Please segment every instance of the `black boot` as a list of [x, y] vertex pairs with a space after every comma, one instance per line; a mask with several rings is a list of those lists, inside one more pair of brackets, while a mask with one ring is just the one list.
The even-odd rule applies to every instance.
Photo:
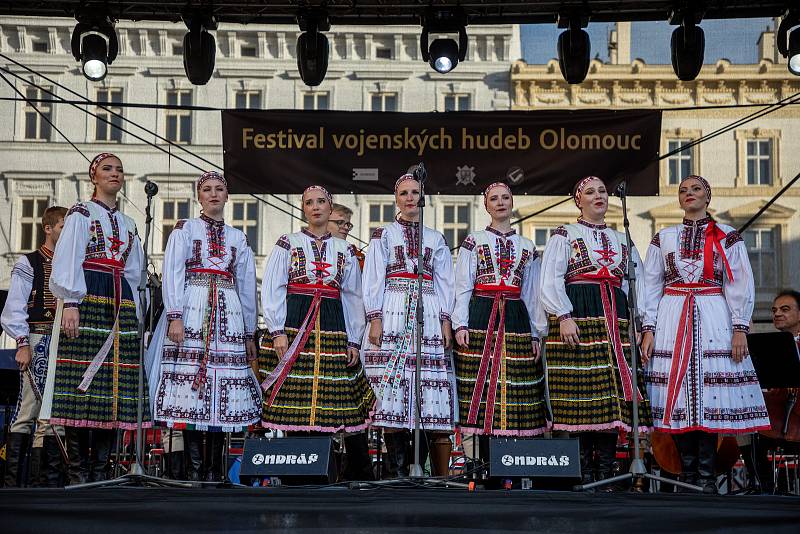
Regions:
[[177, 452], [166, 453], [165, 462], [165, 469], [164, 473], [166, 477], [175, 480], [185, 480], [185, 456], [184, 451], [175, 451]]
[[6, 446], [6, 470], [4, 482], [4, 487], [22, 487], [22, 472], [23, 458], [27, 451], [30, 438], [29, 434], [17, 432], [12, 432], [8, 434]]
[[94, 482], [107, 480], [108, 476], [108, 462], [114, 435], [114, 430], [98, 429], [92, 430], [92, 446], [94, 459], [92, 463], [92, 474]]
[[206, 432], [206, 446], [205, 463], [207, 467], [206, 477], [206, 481], [211, 482], [222, 482], [223, 478], [223, 451], [225, 440], [225, 434], [220, 432]]
[[[578, 434], [580, 450], [581, 484], [588, 484], [595, 481], [594, 470], [594, 433], [586, 432]], [[586, 491], [592, 492], [595, 490], [591, 489]]]
[[[597, 456], [597, 476], [598, 480], [604, 480], [610, 478], [614, 475], [614, 468], [616, 457], [617, 433], [597, 432], [594, 439]], [[599, 491], [606, 492], [612, 492], [621, 489], [613, 483], [599, 488]]]
[[715, 466], [717, 446], [718, 439], [716, 434], [700, 432], [698, 438], [698, 483], [703, 489], [703, 493], [708, 494], [718, 494], [717, 484], [716, 486], [717, 479], [715, 471]]
[[41, 465], [41, 469], [45, 474], [45, 486], [49, 488], [63, 487], [64, 464], [63, 460], [56, 436], [52, 435], [46, 435], [43, 440], [43, 461]]
[[346, 436], [344, 440], [346, 450], [344, 476], [348, 480], [374, 480], [374, 476], [372, 468], [372, 460], [369, 451], [367, 431], [355, 434]]
[[68, 468], [68, 485], [82, 484], [88, 481], [89, 469], [86, 451], [86, 442], [89, 433], [88, 429], [68, 426], [65, 429], [65, 448], [66, 446], [69, 461]]
[[405, 478], [409, 476], [409, 461], [408, 448], [409, 450], [408, 436], [405, 431], [393, 432], [388, 432], [384, 431], [383, 434], [387, 452], [386, 457], [387, 475], [391, 478]]
[[184, 452], [186, 459], [186, 478], [190, 481], [200, 481], [202, 478], [203, 456], [203, 435], [202, 431], [184, 430]]
[[[686, 432], [688, 433], [675, 434], [673, 438], [681, 458], [682, 471], [678, 478], [679, 481], [694, 485], [697, 485], [698, 456], [698, 432]], [[676, 492], [681, 493], [692, 491], [676, 485]]]

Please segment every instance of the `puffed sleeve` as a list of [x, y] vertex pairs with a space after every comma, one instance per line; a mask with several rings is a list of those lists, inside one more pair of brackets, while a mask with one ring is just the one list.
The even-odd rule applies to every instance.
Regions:
[[649, 246], [646, 255], [644, 263], [644, 290], [639, 298], [643, 305], [643, 322], [642, 331], [655, 331], [659, 304], [663, 295], [664, 285], [664, 264], [660, 246], [660, 233], [656, 233]]
[[[130, 230], [133, 234], [133, 238], [130, 247], [130, 252], [125, 262], [124, 272], [124, 276], [132, 291], [136, 306], [137, 316], [140, 320], [143, 312], [140, 308], [140, 301], [138, 289], [140, 284], [141, 272], [144, 260], [143, 253], [143, 248], [135, 225], [132, 220], [125, 218], [126, 223], [130, 225]], [[149, 292], [145, 291], [145, 296], [146, 302], [149, 302]]]
[[440, 311], [439, 315], [441, 321], [450, 321], [454, 305], [454, 282], [453, 261], [451, 252], [443, 236], [437, 232], [439, 243], [434, 253], [433, 264], [433, 281], [434, 289], [439, 305]]
[[731, 314], [733, 329], [745, 332], [749, 332], [751, 318], [754, 307], [755, 292], [754, 285], [754, 278], [745, 243], [737, 231], [733, 230], [727, 234], [724, 244], [725, 252], [734, 280], [729, 279], [727, 273], [724, 274], [723, 293]]
[[11, 273], [11, 280], [5, 305], [0, 316], [0, 322], [6, 334], [16, 340], [17, 348], [30, 345], [29, 339], [30, 329], [27, 321], [29, 316], [27, 311], [28, 301], [32, 290], [34, 275], [33, 269], [27, 257], [23, 255], [16, 262]]
[[51, 293], [57, 298], [63, 300], [65, 307], [76, 307], [81, 302], [87, 291], [82, 265], [86, 254], [86, 248], [89, 242], [90, 234], [89, 228], [90, 224], [89, 211], [79, 204], [72, 208], [65, 219], [65, 223], [55, 248], [49, 285]]
[[[562, 226], [555, 229], [547, 242], [543, 255], [540, 277], [540, 292], [542, 305], [547, 313], [562, 319], [571, 317], [573, 306], [566, 293], [565, 284], [565, 276], [571, 251], [570, 243], [566, 231]], [[540, 326], [537, 320], [537, 330], [541, 330]]]
[[279, 335], [285, 335], [286, 305], [289, 266], [290, 264], [291, 246], [286, 235], [282, 235], [278, 240], [271, 253], [266, 265], [262, 280], [262, 288], [261, 297], [262, 311], [267, 329], [273, 338]]
[[162, 286], [162, 293], [166, 315], [169, 320], [183, 318], [185, 281], [185, 264], [189, 256], [191, 243], [190, 230], [184, 227], [185, 222], [179, 221], [170, 234], [166, 246], [163, 263]]
[[344, 317], [349, 346], [360, 349], [366, 324], [361, 282], [361, 272], [358, 259], [349, 246], [345, 253], [348, 258], [345, 264], [345, 271], [341, 288], [341, 293]]
[[383, 299], [385, 288], [386, 265], [388, 261], [388, 247], [386, 241], [386, 229], [378, 228], [373, 233], [366, 254], [362, 279], [363, 297], [367, 321], [382, 319]]
[[477, 264], [477, 259], [474, 251], [475, 247], [475, 238], [470, 234], [464, 241], [461, 246], [458, 253], [455, 269], [455, 298], [454, 309], [452, 317], [452, 325], [455, 331], [467, 329], [469, 322], [469, 305], [473, 291], [476, 276]]
[[245, 336], [248, 340], [253, 338], [257, 323], [257, 288], [254, 253], [245, 238], [242, 238], [243, 245], [237, 261], [236, 272], [236, 278], [237, 292], [241, 303], [245, 333]]
[[540, 287], [541, 259], [535, 249], [533, 249], [533, 255], [524, 267], [520, 298], [528, 311], [532, 337], [540, 339], [546, 335], [547, 326], [546, 317], [544, 319], [544, 326], [540, 325], [540, 321], [537, 317], [541, 307], [539, 306], [540, 298]]

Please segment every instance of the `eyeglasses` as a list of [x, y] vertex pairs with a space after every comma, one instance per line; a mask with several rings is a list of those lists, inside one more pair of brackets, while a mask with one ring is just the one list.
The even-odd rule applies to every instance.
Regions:
[[335, 223], [338, 227], [342, 228], [347, 231], [351, 231], [354, 226], [353, 224], [347, 221], [343, 220], [337, 220], [329, 219], [329, 222]]

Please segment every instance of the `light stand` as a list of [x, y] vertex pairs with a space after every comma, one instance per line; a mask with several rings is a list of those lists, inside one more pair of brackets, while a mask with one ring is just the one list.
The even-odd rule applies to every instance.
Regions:
[[141, 274], [138, 288], [140, 315], [138, 330], [139, 342], [138, 394], [137, 411], [136, 446], [135, 461], [131, 463], [129, 472], [119, 477], [109, 480], [66, 486], [68, 490], [88, 488], [133, 485], [144, 486], [148, 485], [190, 488], [193, 484], [165, 479], [145, 474], [142, 463], [144, 444], [143, 417], [144, 403], [144, 365], [145, 345], [144, 336], [146, 327], [147, 293], [150, 287], [148, 280], [148, 248], [153, 219], [151, 213], [152, 198], [158, 193], [158, 185], [148, 180], [145, 185], [145, 191], [147, 198], [145, 210], [145, 228]]
[[634, 452], [630, 467], [629, 472], [599, 481], [573, 486], [573, 490], [580, 491], [614, 484], [620, 481], [655, 480], [660, 482], [693, 490], [702, 493], [703, 489], [698, 486], [675, 480], [667, 479], [647, 472], [643, 461], [640, 456], [639, 407], [638, 373], [639, 349], [636, 339], [636, 308], [637, 301], [635, 264], [632, 253], [633, 249], [629, 229], [629, 221], [626, 202], [626, 181], [622, 180], [615, 190], [615, 194], [621, 198], [626, 245], [629, 251], [628, 260], [624, 277], [628, 284], [627, 302], [628, 314], [628, 325], [630, 344], [630, 360], [632, 379], [632, 437], [634, 445]]

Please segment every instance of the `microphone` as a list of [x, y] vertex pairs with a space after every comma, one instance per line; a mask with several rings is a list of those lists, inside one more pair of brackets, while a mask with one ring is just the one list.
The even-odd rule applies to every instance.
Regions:
[[626, 196], [626, 192], [627, 184], [626, 180], [622, 180], [617, 186], [614, 191], [614, 195], [618, 197], [622, 198]]
[[427, 177], [427, 172], [423, 162], [420, 162], [416, 167], [413, 173], [416, 180], [420, 182], [424, 182]]
[[158, 186], [155, 182], [149, 181], [147, 181], [145, 185], [145, 192], [147, 196], [147, 197], [151, 197], [155, 196], [158, 192]]

